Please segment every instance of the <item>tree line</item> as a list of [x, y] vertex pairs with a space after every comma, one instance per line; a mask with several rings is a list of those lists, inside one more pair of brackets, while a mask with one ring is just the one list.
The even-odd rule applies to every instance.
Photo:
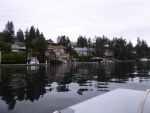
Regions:
[[[45, 62], [46, 58], [45, 56], [45, 52], [47, 48], [47, 44], [44, 36], [42, 32], [40, 32], [38, 28], [36, 28], [33, 26], [31, 26], [29, 30], [28, 27], [24, 33], [20, 28], [16, 33], [16, 36], [15, 34], [14, 25], [12, 21], [8, 21], [6, 25], [4, 30], [1, 32], [0, 33], [0, 48], [3, 54], [2, 55], [2, 62], [9, 63], [26, 63], [27, 57], [29, 52], [30, 53], [32, 50], [32, 55], [35, 56], [36, 54], [40, 62]], [[24, 42], [26, 46], [26, 51], [23, 53], [15, 53], [11, 52], [11, 48], [10, 45], [13, 44], [16, 39], [20, 42]], [[19, 61], [17, 60], [18, 58], [23, 60]], [[23, 59], [20, 57], [24, 57]], [[9, 59], [8, 57], [9, 55]]]
[[[86, 38], [86, 36], [79, 36], [77, 39], [77, 41], [74, 47], [78, 47], [82, 48], [85, 47], [90, 48], [94, 48], [95, 51], [92, 53], [90, 57], [96, 56], [99, 57], [105, 57], [105, 54], [106, 50], [114, 53], [114, 58], [120, 60], [139, 60], [141, 58], [150, 58], [150, 48], [145, 40], [141, 40], [138, 36], [137, 41], [137, 43], [134, 47], [131, 41], [128, 42], [127, 40], [122, 38], [123, 37], [117, 38], [119, 37], [115, 37], [111, 40], [107, 38], [107, 37], [103, 35], [102, 37], [97, 37], [97, 36], [93, 39], [94, 41], [90, 38]], [[64, 35], [65, 36], [59, 36], [57, 39], [58, 44], [66, 46], [69, 51], [71, 55], [76, 56], [78, 57], [74, 51], [70, 51], [72, 50], [71, 45], [71, 41], [70, 41], [69, 37]], [[71, 49], [69, 49], [70, 47]]]
[[[57, 37], [57, 41], [58, 45], [62, 45], [66, 47], [67, 47], [67, 52], [69, 52], [71, 57], [79, 58], [79, 57], [76, 51], [74, 51], [73, 47], [81, 47], [81, 48], [85, 47], [90, 48], [94, 48], [95, 51], [89, 57], [97, 56], [98, 57], [105, 57], [105, 53], [106, 49], [113, 52], [114, 54], [114, 58], [120, 60], [137, 60], [144, 57], [149, 58], [150, 58], [150, 48], [145, 40], [141, 40], [138, 36], [136, 46], [133, 46], [132, 42], [131, 41], [127, 42], [127, 40], [122, 37], [118, 38], [119, 37], [114, 37], [114, 38], [110, 40], [105, 36], [103, 35], [102, 37], [96, 36], [93, 39], [89, 37], [83, 36], [80, 35], [74, 45], [73, 43], [72, 43], [68, 36], [63, 35]], [[2, 60], [3, 61], [8, 61], [12, 63], [14, 62], [14, 63], [18, 62], [16, 57], [20, 57], [24, 56], [20, 62], [26, 62], [25, 60], [27, 56], [27, 53], [31, 52], [32, 49], [33, 56], [37, 55], [40, 62], [45, 62], [46, 58], [45, 56], [45, 52], [47, 48], [47, 45], [46, 40], [42, 32], [38, 31], [40, 30], [32, 25], [29, 30], [28, 28], [24, 31], [23, 32], [20, 28], [15, 35], [14, 25], [12, 21], [8, 21], [3, 31], [0, 32], [0, 48], [3, 53]], [[15, 39], [16, 39], [21, 42], [24, 42], [26, 46], [26, 52], [24, 53], [12, 53], [9, 45], [14, 43]]]

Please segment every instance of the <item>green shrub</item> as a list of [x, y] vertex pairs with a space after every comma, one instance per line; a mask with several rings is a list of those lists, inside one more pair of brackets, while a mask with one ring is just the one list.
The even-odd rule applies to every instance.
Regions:
[[27, 54], [25, 53], [16, 53], [12, 52], [10, 53], [6, 53], [2, 54], [2, 63], [4, 63], [8, 64], [9, 63], [11, 64], [18, 63], [16, 64], [21, 63], [26, 63], [27, 61]]

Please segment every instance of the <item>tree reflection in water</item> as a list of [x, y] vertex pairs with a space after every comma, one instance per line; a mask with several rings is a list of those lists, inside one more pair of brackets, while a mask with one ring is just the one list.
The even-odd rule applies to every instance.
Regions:
[[[46, 93], [45, 86], [47, 83], [46, 81], [45, 68], [40, 68], [38, 73], [32, 73], [32, 72], [29, 74], [26, 69], [27, 68], [11, 68], [9, 69], [9, 73], [7, 72], [8, 70], [7, 68], [3, 68], [2, 70], [1, 68], [1, 77], [0, 88], [0, 92], [1, 100], [5, 101], [8, 106], [8, 109], [11, 110], [13, 109], [16, 103], [16, 101], [29, 100], [33, 102], [41, 97]], [[41, 73], [43, 74], [40, 74]]]
[[1, 68], [0, 85], [0, 97], [2, 101], [5, 101], [8, 106], [8, 110], [13, 110], [17, 101], [29, 100], [30, 102], [38, 101], [38, 99], [42, 98], [45, 93], [50, 93], [55, 92], [60, 93], [75, 92], [80, 95], [84, 95], [86, 93], [97, 91], [101, 91], [105, 92], [109, 91], [109, 87], [110, 87], [112, 83], [119, 84], [124, 84], [129, 82], [133, 82], [138, 79], [140, 84], [144, 81], [150, 80], [149, 64], [135, 63], [131, 62], [133, 63], [105, 63], [97, 64], [99, 63], [83, 64], [72, 64], [56, 65], [46, 66], [48, 67], [43, 66], [31, 68], [32, 67], [5, 67]]

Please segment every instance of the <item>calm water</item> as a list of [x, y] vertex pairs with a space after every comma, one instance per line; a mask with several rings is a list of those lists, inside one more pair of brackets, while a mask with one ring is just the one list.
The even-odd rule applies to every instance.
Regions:
[[150, 88], [150, 62], [124, 62], [120, 63], [100, 63], [102, 64], [94, 63], [67, 64], [59, 65], [47, 66], [15, 67], [1, 67], [0, 70], [0, 113], [51, 113], [56, 110], [62, 109], [93, 97], [110, 91], [117, 88], [125, 88], [139, 90], [144, 90]]

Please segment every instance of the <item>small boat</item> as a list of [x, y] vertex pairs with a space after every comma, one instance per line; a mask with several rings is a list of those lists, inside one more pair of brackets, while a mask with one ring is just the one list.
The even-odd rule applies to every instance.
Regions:
[[39, 62], [37, 58], [35, 57], [31, 57], [33, 58], [29, 58], [31, 59], [29, 63], [30, 64], [39, 64]]
[[32, 48], [30, 53], [28, 53], [27, 64], [36, 65], [34, 64], [39, 64], [39, 62], [37, 58], [37, 54], [34, 58], [32, 55]]
[[150, 113], [150, 93], [148, 96], [148, 94], [150, 91], [150, 90], [145, 91], [147, 92], [142, 91], [126, 89], [117, 89], [112, 91], [111, 91], [107, 93], [103, 94], [93, 98], [80, 103], [69, 107], [65, 109], [58, 111], [52, 112], [55, 113]]
[[145, 58], [141, 58], [140, 61], [149, 61], [149, 59]]

